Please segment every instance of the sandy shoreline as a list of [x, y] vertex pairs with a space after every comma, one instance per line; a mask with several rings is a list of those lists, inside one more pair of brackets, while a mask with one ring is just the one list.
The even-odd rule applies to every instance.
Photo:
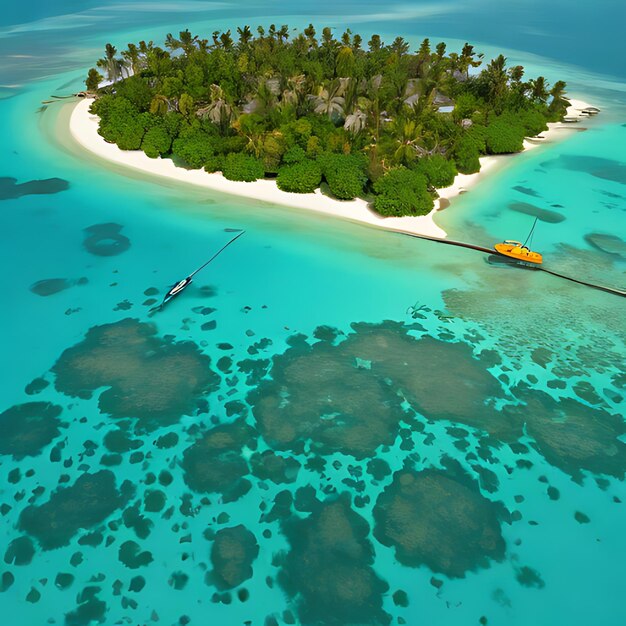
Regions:
[[[261, 180], [251, 183], [226, 180], [220, 173], [208, 173], [202, 170], [189, 170], [178, 166], [170, 159], [150, 158], [141, 151], [122, 151], [114, 144], [107, 143], [98, 133], [99, 118], [89, 113], [92, 99], [83, 99], [76, 104], [70, 116], [69, 127], [71, 136], [79, 145], [101, 158], [140, 171], [228, 194], [243, 196], [250, 199], [301, 209], [319, 212], [389, 230], [398, 230], [435, 237], [446, 237], [445, 231], [436, 224], [433, 217], [442, 205], [446, 206], [451, 199], [466, 191], [488, 173], [496, 170], [510, 159], [510, 155], [481, 157], [481, 172], [469, 175], [458, 174], [452, 186], [439, 190], [440, 200], [436, 201], [433, 211], [425, 216], [391, 217], [383, 218], [371, 211], [365, 200], [340, 201], [324, 195], [318, 190], [313, 194], [298, 194], [279, 190], [274, 180]], [[543, 139], [523, 142], [525, 150], [532, 149], [543, 143], [553, 140], [565, 131], [572, 130], [575, 124], [549, 124], [549, 130], [541, 134]], [[568, 116], [581, 116], [579, 110], [590, 105], [578, 100], [572, 100], [572, 105], [568, 110]]]

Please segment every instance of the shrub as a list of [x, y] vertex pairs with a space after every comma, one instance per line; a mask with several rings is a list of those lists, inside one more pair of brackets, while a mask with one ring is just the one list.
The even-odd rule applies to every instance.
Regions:
[[475, 124], [466, 132], [466, 136], [474, 143], [479, 154], [486, 154], [487, 150], [486, 144], [487, 130], [485, 126], [480, 124]]
[[203, 131], [194, 129], [186, 131], [179, 136], [173, 143], [173, 154], [185, 161], [188, 165], [194, 168], [199, 168], [203, 167], [214, 153], [209, 136]]
[[99, 133], [106, 141], [117, 144], [120, 149], [127, 150], [139, 149], [145, 132], [144, 120], [133, 105], [126, 98], [116, 97], [114, 98], [102, 98], [92, 105], [91, 110], [100, 117]]
[[433, 198], [427, 189], [426, 178], [420, 173], [403, 167], [399, 167], [389, 171], [374, 184], [374, 190], [377, 195], [374, 201], [374, 210], [384, 216], [426, 215], [433, 209]]
[[215, 155], [207, 158], [207, 159], [204, 165], [204, 170], [209, 173], [217, 172], [222, 171], [224, 163], [224, 157], [220, 155]]
[[367, 176], [365, 172], [367, 165], [367, 159], [364, 155], [358, 154], [350, 154], [350, 155], [326, 153], [320, 156], [318, 160], [324, 177], [329, 186], [331, 193], [339, 199], [346, 200], [353, 199], [362, 194], [367, 180]]
[[302, 193], [312, 193], [321, 183], [322, 174], [320, 166], [315, 161], [306, 160], [291, 165], [287, 165], [280, 168], [278, 173], [277, 182], [279, 189], [289, 192]]
[[230, 153], [224, 160], [222, 172], [225, 177], [230, 180], [237, 181], [252, 182], [263, 177], [265, 172], [262, 161], [251, 156], [240, 153]]
[[146, 132], [141, 143], [141, 148], [149, 158], [155, 158], [169, 152], [172, 144], [172, 140], [166, 129], [163, 125], [155, 125]]
[[520, 152], [523, 148], [523, 140], [526, 133], [523, 127], [510, 124], [506, 119], [497, 119], [487, 126], [486, 135], [486, 146], [488, 154], [502, 154]]
[[213, 136], [211, 143], [216, 154], [221, 154], [238, 153], [243, 151], [247, 144], [247, 140], [245, 137], [237, 136], [229, 136], [225, 137], [221, 136]]
[[97, 91], [100, 81], [102, 83], [103, 77], [95, 68], [91, 68], [88, 73], [88, 76], [85, 82], [88, 91]]
[[117, 82], [115, 88], [117, 97], [123, 97], [133, 104], [140, 113], [149, 109], [154, 93], [148, 84], [146, 79], [136, 75]]
[[277, 174], [284, 150], [284, 141], [282, 135], [278, 132], [268, 134], [264, 137], [262, 149], [262, 160], [265, 173]]
[[538, 109], [527, 109], [518, 111], [510, 116], [511, 123], [521, 125], [523, 126], [526, 134], [526, 136], [536, 136], [548, 129], [545, 116]]
[[318, 136], [313, 136], [308, 139], [306, 147], [306, 153], [308, 157], [315, 158], [322, 154], [323, 150], [322, 151], [321, 142]]
[[441, 155], [433, 155], [419, 160], [415, 168], [418, 172], [423, 174], [426, 178], [427, 182], [431, 187], [440, 188], [448, 187], [453, 184], [457, 171], [454, 162], [445, 158]]
[[303, 162], [306, 158], [306, 154], [304, 150], [298, 145], [294, 145], [287, 150], [283, 155], [282, 161], [286, 164], [293, 164]]
[[480, 171], [479, 152], [475, 141], [468, 135], [466, 135], [459, 140], [454, 150], [453, 155], [458, 171], [464, 174], [471, 174]]

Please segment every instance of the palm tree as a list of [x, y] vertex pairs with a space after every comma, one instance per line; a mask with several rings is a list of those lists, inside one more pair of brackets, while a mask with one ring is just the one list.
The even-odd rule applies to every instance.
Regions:
[[552, 99], [549, 107], [551, 111], [556, 111], [563, 110], [570, 106], [570, 101], [566, 98], [565, 93], [566, 83], [560, 80], [555, 82], [555, 83], [550, 91], [550, 95]]
[[547, 82], [543, 76], [539, 76], [539, 77], [530, 81], [531, 97], [534, 102], [545, 103], [550, 95], [548, 88]]
[[212, 84], [210, 88], [210, 103], [208, 106], [198, 109], [197, 114], [199, 117], [208, 118], [211, 122], [220, 127], [222, 133], [230, 122], [234, 114], [234, 110], [232, 106], [228, 101], [224, 92], [220, 86]]
[[344, 123], [344, 127], [347, 131], [356, 136], [362, 132], [366, 128], [367, 124], [367, 114], [359, 109], [356, 109], [355, 111], [347, 116]]
[[151, 102], [150, 107], [150, 113], [157, 115], [164, 116], [168, 112], [169, 108], [169, 101], [165, 96], [161, 95], [155, 95]]
[[240, 47], [246, 47], [253, 38], [251, 30], [249, 26], [245, 25], [243, 28], [239, 27], [237, 28], [237, 32], [239, 36], [239, 41]]
[[314, 106], [314, 112], [318, 114], [322, 114], [326, 115], [330, 118], [339, 118], [343, 116], [345, 103], [345, 99], [343, 95], [345, 84], [340, 81], [335, 81], [327, 87], [321, 87], [318, 92], [317, 96], [311, 96]]
[[374, 137], [374, 141], [378, 142], [380, 135], [381, 109], [381, 87], [383, 76], [379, 74], [372, 77], [367, 83], [365, 90], [367, 95], [365, 99], [360, 101], [360, 108], [365, 109], [372, 123]]
[[171, 63], [171, 59], [168, 52], [158, 47], [154, 47], [148, 52], [146, 60], [148, 71], [160, 82], [161, 78], [166, 74], [170, 67]]
[[139, 52], [140, 52], [142, 56], [146, 57], [151, 50], [153, 50], [154, 46], [153, 41], [150, 41], [147, 43], [143, 40], [139, 42]]
[[503, 55], [499, 55], [497, 58], [492, 60], [483, 72], [486, 83], [488, 99], [493, 108], [497, 109], [500, 105], [508, 87], [508, 76], [505, 69], [506, 59]]
[[120, 60], [116, 58], [117, 49], [112, 44], [107, 43], [105, 47], [105, 56], [97, 61], [97, 66], [105, 71], [109, 81], [113, 83], [121, 76], [122, 66]]
[[460, 57], [460, 69], [465, 72], [466, 79], [469, 79], [469, 67], [476, 67], [480, 66], [483, 57], [482, 53], [477, 55], [474, 51], [474, 47], [468, 43], [465, 43], [462, 49]]
[[401, 37], [396, 37], [395, 39], [389, 47], [390, 50], [395, 53], [398, 57], [405, 55], [409, 51], [410, 47], [408, 43]]
[[141, 61], [140, 52], [137, 46], [133, 43], [129, 43], [127, 49], [121, 52], [125, 65], [130, 72], [134, 75], [138, 74], [141, 68]]
[[196, 50], [196, 45], [198, 41], [198, 36], [192, 36], [189, 30], [187, 29], [179, 33], [180, 41], [180, 47], [184, 50], [185, 55], [189, 56], [192, 52]]
[[394, 134], [396, 147], [393, 156], [393, 160], [396, 164], [408, 166], [415, 161], [418, 157], [427, 153], [426, 149], [419, 145], [422, 139], [422, 127], [414, 120], [398, 120], [395, 124], [395, 130]]
[[310, 48], [317, 48], [316, 30], [312, 24], [308, 24], [310, 25], [306, 28], [305, 28], [303, 32], [306, 38]]
[[301, 109], [307, 90], [307, 79], [304, 73], [290, 77], [287, 81], [287, 85], [282, 94], [281, 102], [287, 105], [295, 106], [296, 110]]
[[232, 38], [230, 29], [220, 34], [220, 41], [224, 50], [228, 51], [232, 49], [234, 43]]
[[289, 39], [289, 30], [288, 25], [282, 25], [280, 29], [277, 31], [276, 36], [279, 43], [280, 44]]

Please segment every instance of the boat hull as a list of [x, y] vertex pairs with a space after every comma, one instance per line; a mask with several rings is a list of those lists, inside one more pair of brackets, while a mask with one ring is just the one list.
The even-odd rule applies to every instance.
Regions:
[[543, 260], [541, 254], [534, 252], [523, 246], [505, 243], [499, 243], [494, 246], [494, 248], [498, 253], [524, 263], [529, 263], [535, 265], [541, 265]]

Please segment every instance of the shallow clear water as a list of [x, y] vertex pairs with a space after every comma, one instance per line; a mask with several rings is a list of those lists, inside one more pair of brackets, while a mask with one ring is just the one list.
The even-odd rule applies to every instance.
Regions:
[[[41, 100], [77, 89], [104, 42], [162, 36], [180, 25], [205, 31], [261, 21], [303, 25], [312, 12], [362, 31], [475, 41], [488, 51], [504, 46], [512, 58], [574, 84], [573, 92], [601, 105], [604, 113], [564, 140], [512, 158], [506, 167], [446, 209], [438, 219], [450, 236], [487, 245], [503, 237], [522, 237], [537, 211], [542, 217], [534, 240], [555, 269], [624, 288], [625, 256], [605, 234], [626, 240], [623, 68], [597, 53], [621, 22], [619, 3], [601, 2], [592, 12], [607, 17], [600, 32], [586, 30], [591, 54], [575, 54], [574, 45], [589, 16], [578, 6], [565, 16], [563, 2], [533, 7], [487, 2], [472, 8], [473, 20], [455, 3], [381, 7], [371, 2], [229, 5], [188, 3], [184, 12], [155, 4], [147, 14], [128, 4], [88, 5], [70, 3], [16, 8], [3, 16], [0, 118], [3, 176], [26, 182], [61, 178], [24, 187], [2, 182], [0, 260], [5, 270], [0, 389], [0, 464], [3, 546], [0, 604], [7, 626], [104, 623], [335, 624], [623, 624], [626, 614], [621, 597], [624, 549], [624, 300], [536, 273], [489, 265], [481, 255], [282, 208], [191, 189], [115, 170], [80, 152], [61, 132], [69, 111], [61, 102], [41, 109]], [[238, 227], [247, 233], [161, 314], [149, 317], [150, 300], [210, 255]]]

